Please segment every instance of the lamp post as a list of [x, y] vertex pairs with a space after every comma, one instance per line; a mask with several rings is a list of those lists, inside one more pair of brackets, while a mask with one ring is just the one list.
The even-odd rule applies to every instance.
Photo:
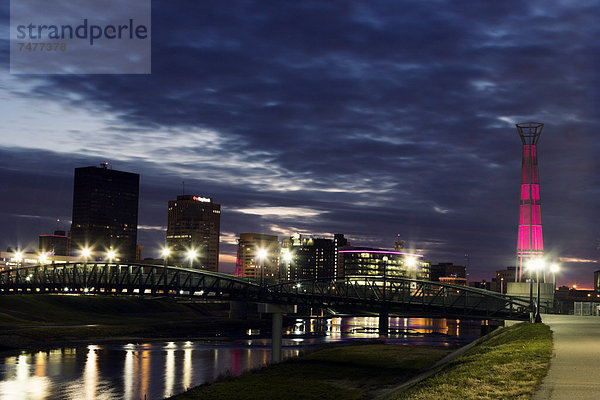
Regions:
[[258, 249], [256, 256], [257, 260], [259, 261], [260, 275], [260, 284], [262, 287], [264, 282], [263, 279], [263, 272], [264, 262], [268, 255], [267, 250], [260, 248], [262, 249]]
[[87, 261], [91, 254], [91, 250], [90, 249], [86, 247], [81, 250], [81, 256], [84, 260], [84, 265], [87, 264]]
[[529, 297], [530, 313], [530, 323], [534, 323], [534, 314], [535, 316], [533, 297], [533, 278], [534, 260], [531, 259], [527, 262], [526, 267], [529, 273], [530, 291]]
[[189, 265], [191, 269], [193, 267], [193, 263], [197, 256], [197, 251], [193, 249], [189, 249], [187, 253], [187, 257], [189, 261]]
[[553, 310], [555, 306], [555, 302], [556, 284], [556, 275], [560, 268], [559, 265], [555, 264], [553, 264], [550, 266], [550, 270], [552, 274], [553, 278]]
[[[87, 247], [86, 247], [81, 250], [81, 255], [84, 261], [83, 267], [84, 271], [83, 276], [87, 278], [87, 263], [88, 259], [91, 255], [91, 250]], [[68, 287], [64, 287], [65, 292], [68, 292]], [[76, 291], [76, 288], [72, 289]], [[86, 286], [85, 283], [84, 286]], [[67, 270], [62, 270], [65, 271]]]
[[536, 271], [537, 289], [537, 293], [536, 310], [534, 322], [536, 323], [540, 323], [542, 322], [540, 314], [540, 278], [539, 280], [540, 270], [544, 270], [544, 261], [541, 259], [536, 259], [534, 263], [534, 267]]
[[167, 260], [170, 254], [170, 250], [168, 247], [164, 247], [166, 248], [163, 248], [161, 253], [163, 257], [163, 264], [165, 268], [168, 264]]
[[16, 262], [16, 265], [17, 269], [19, 268], [21, 263], [22, 263], [23, 257], [23, 252], [19, 250], [14, 253], [14, 258]]
[[117, 256], [116, 252], [112, 249], [111, 249], [107, 252], [106, 257], [108, 260], [108, 261], [112, 263], [113, 261]]
[[557, 264], [554, 264], [550, 266], [550, 271], [552, 272], [553, 278], [553, 287], [555, 291], [556, 289], [556, 275], [560, 268]]

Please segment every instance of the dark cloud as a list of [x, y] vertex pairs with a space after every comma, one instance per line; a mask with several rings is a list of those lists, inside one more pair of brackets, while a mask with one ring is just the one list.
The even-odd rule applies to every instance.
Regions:
[[[8, 90], [23, 97], [71, 106], [106, 118], [101, 141], [77, 126], [72, 127], [79, 149], [40, 153], [33, 144], [29, 152], [5, 149], [1, 173], [7, 189], [17, 197], [2, 199], [7, 214], [69, 215], [69, 181], [74, 166], [93, 164], [111, 154], [116, 168], [142, 173], [140, 223], [149, 226], [166, 225], [166, 202], [179, 192], [182, 179], [191, 190], [211, 196], [223, 204], [223, 231], [234, 233], [296, 228], [311, 232], [346, 232], [355, 242], [390, 247], [398, 233], [413, 247], [423, 249], [430, 260], [463, 263], [468, 253], [471, 278], [490, 278], [495, 270], [514, 263], [520, 170], [520, 143], [513, 123], [537, 118], [547, 124], [540, 145], [544, 233], [548, 253], [566, 257], [595, 260], [598, 211], [598, 115], [598, 11], [594, 5], [538, 2], [375, 2], [179, 1], [152, 4], [153, 64], [150, 76], [108, 75], [24, 77], [20, 83], [7, 85]], [[302, 207], [321, 212], [315, 217], [291, 220], [271, 215], [253, 215], [229, 210], [264, 207]], [[571, 263], [564, 280], [590, 283], [594, 264]], [[139, 232], [148, 252], [165, 238], [160, 231], [150, 229]], [[25, 199], [30, 188], [51, 200], [36, 213], [30, 210], [36, 205]], [[40, 226], [10, 216], [13, 226], [29, 226], [32, 235]], [[224, 251], [233, 255], [234, 245], [223, 244]], [[4, 241], [11, 239], [12, 231], [4, 229]]]

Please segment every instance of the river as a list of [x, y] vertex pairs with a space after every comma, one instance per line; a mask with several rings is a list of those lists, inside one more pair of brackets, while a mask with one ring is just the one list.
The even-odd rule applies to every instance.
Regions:
[[[63, 348], [50, 351], [30, 352], [23, 351], [18, 355], [0, 359], [0, 400], [86, 399], [111, 400], [116, 399], [139, 400], [143, 399], [150, 400], [162, 399], [203, 383], [211, 381], [224, 374], [238, 375], [245, 371], [266, 365], [270, 360], [270, 340], [262, 337], [255, 332], [248, 332], [248, 338], [224, 341], [189, 341], [138, 343], [104, 345], [92, 344], [83, 347]], [[287, 328], [287, 334], [283, 341], [283, 358], [297, 356], [302, 350], [328, 343], [351, 343], [356, 341], [378, 339], [377, 318], [345, 318], [297, 320], [295, 324]], [[482, 321], [465, 321], [438, 319], [406, 318], [390, 318], [391, 336], [384, 341], [396, 344], [451, 346], [463, 345], [480, 336]]]

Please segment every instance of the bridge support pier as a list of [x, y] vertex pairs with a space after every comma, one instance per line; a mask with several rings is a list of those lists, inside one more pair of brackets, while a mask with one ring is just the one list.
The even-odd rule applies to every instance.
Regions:
[[279, 305], [264, 303], [260, 303], [257, 310], [261, 313], [267, 313], [272, 314], [272, 357], [271, 359], [272, 363], [277, 363], [281, 362], [282, 358], [282, 318], [284, 313], [297, 313], [297, 306], [295, 305], [290, 306], [286, 305]]
[[381, 310], [379, 314], [379, 319], [378, 323], [379, 325], [379, 332], [380, 336], [388, 336], [389, 330], [389, 314], [387, 310]]
[[229, 303], [230, 307], [229, 312], [229, 319], [235, 319], [246, 320], [247, 318], [247, 302], [241, 301], [230, 301]]

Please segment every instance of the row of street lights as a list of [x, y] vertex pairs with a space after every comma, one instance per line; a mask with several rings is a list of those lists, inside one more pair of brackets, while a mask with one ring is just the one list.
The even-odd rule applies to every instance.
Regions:
[[[189, 262], [189, 266], [191, 267], [193, 266], [193, 262], [198, 258], [198, 251], [194, 249], [188, 249], [186, 252], [186, 258], [187, 258]], [[163, 261], [165, 266], [167, 266], [168, 259], [172, 252], [170, 248], [166, 247], [162, 249], [161, 253], [163, 257]]]

